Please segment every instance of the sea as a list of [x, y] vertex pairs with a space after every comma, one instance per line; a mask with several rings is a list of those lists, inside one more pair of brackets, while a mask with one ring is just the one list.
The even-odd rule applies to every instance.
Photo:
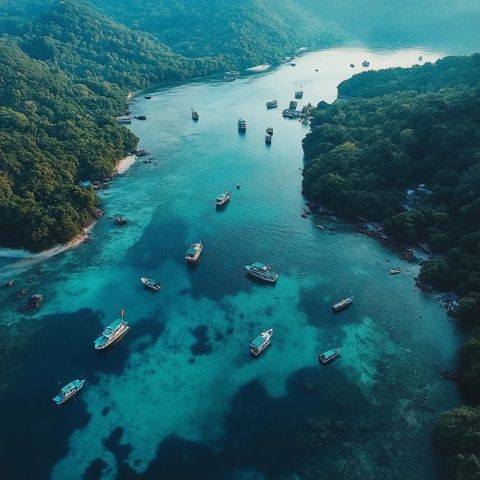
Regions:
[[[99, 194], [105, 213], [93, 230], [91, 241], [76, 248], [40, 256], [18, 251], [0, 251], [0, 283], [13, 279], [15, 288], [0, 290], [1, 373], [0, 382], [0, 475], [7, 480], [207, 479], [256, 480], [347, 479], [434, 480], [440, 476], [432, 442], [432, 429], [441, 411], [460, 405], [455, 386], [439, 378], [440, 371], [454, 367], [461, 336], [434, 296], [416, 289], [414, 281], [420, 265], [401, 260], [397, 254], [338, 218], [303, 214], [306, 200], [302, 195], [303, 140], [310, 127], [280, 115], [298, 89], [305, 93], [298, 106], [335, 101], [338, 83], [365, 69], [361, 61], [369, 60], [371, 70], [436, 61], [446, 52], [417, 48], [371, 49], [358, 46], [304, 53], [289, 64], [244, 73], [232, 83], [213, 77], [187, 83], [158, 86], [133, 96], [131, 113], [148, 117], [129, 126], [148, 153]], [[131, 330], [116, 346], [99, 353], [93, 349], [93, 341], [123, 310]], [[269, 264], [281, 275], [275, 285], [259, 283], [246, 275], [245, 266], [257, 261]], [[63, 385], [75, 379], [86, 379], [84, 389], [59, 408], [51, 401]], [[274, 330], [271, 345], [258, 359], [249, 354], [249, 342], [268, 327]], [[184, 260], [185, 250], [196, 240], [205, 243], [200, 262], [192, 268]], [[326, 367], [318, 363], [318, 353], [334, 347], [341, 348], [341, 356]], [[22, 308], [31, 293], [41, 293], [45, 300], [40, 309], [26, 313]], [[163, 287], [157, 294], [144, 290], [139, 279], [143, 276], [156, 279]], [[332, 314], [332, 303], [354, 295], [353, 306], [339, 314]], [[216, 210], [215, 197], [226, 190], [232, 193], [228, 206]], [[265, 128], [274, 127], [272, 145], [265, 145]], [[236, 130], [239, 117], [248, 122], [245, 135]], [[116, 216], [124, 216], [129, 222], [123, 228], [113, 224]], [[278, 99], [279, 109], [266, 110], [265, 102]], [[191, 121], [192, 107], [199, 112], [199, 122]], [[26, 297], [16, 298], [15, 291], [28, 288]], [[400, 275], [389, 275], [389, 269], [401, 267]]]

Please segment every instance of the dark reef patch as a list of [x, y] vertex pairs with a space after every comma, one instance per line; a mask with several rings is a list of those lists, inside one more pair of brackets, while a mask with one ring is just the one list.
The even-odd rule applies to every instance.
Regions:
[[102, 474], [107, 465], [102, 459], [98, 458], [93, 460], [89, 466], [85, 470], [82, 477], [82, 480], [99, 480], [102, 478]]
[[197, 340], [197, 342], [190, 347], [191, 351], [193, 355], [198, 356], [203, 355], [207, 355], [212, 352], [212, 347], [209, 342], [208, 331], [208, 327], [205, 325], [200, 325], [192, 330], [192, 333]]

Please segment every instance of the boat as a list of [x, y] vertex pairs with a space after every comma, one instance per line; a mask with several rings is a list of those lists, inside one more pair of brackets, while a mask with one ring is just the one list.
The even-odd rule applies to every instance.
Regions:
[[152, 97], [150, 95], [146, 95], [144, 98], [148, 100], [150, 100]]
[[269, 109], [273, 109], [278, 107], [278, 102], [277, 100], [273, 100], [271, 101], [267, 101], [266, 104], [266, 108]]
[[195, 263], [198, 261], [203, 249], [203, 243], [201, 242], [197, 242], [192, 244], [188, 250], [186, 251], [185, 258], [188, 263]]
[[332, 308], [333, 312], [337, 313], [349, 307], [352, 303], [354, 299], [353, 295], [352, 297], [345, 298], [338, 302], [333, 305]]
[[267, 145], [271, 144], [272, 140], [272, 136], [267, 134], [265, 137], [265, 142]]
[[85, 379], [81, 380], [76, 379], [78, 380], [74, 380], [61, 388], [60, 392], [52, 399], [56, 405], [60, 405], [73, 396], [82, 388], [85, 382]]
[[145, 120], [148, 118], [144, 115], [141, 115], [134, 117], [138, 120]]
[[238, 130], [242, 132], [245, 132], [247, 128], [247, 125], [245, 120], [241, 118], [239, 118], [238, 123]]
[[43, 296], [40, 294], [34, 294], [28, 300], [26, 306], [25, 304], [25, 309], [28, 310], [40, 307], [43, 302]]
[[350, 67], [353, 68], [356, 66], [354, 64], [350, 64]]
[[230, 82], [235, 81], [237, 77], [233, 75], [225, 75], [224, 77], [224, 81], [226, 81]]
[[370, 63], [369, 61], [365, 60], [362, 62], [362, 66], [365, 67], [369, 67]]
[[28, 289], [24, 288], [20, 289], [20, 290], [16, 292], [16, 297], [19, 298], [23, 296], [25, 296], [28, 291]]
[[232, 76], [236, 77], [240, 76], [240, 72], [236, 71], [228, 71], [224, 73], [226, 74], [224, 75], [228, 76]]
[[261, 332], [256, 338], [251, 341], [250, 346], [250, 352], [255, 356], [259, 355], [270, 345], [270, 341], [273, 334], [273, 329], [268, 329], [268, 330]]
[[225, 192], [221, 194], [216, 197], [216, 207], [221, 207], [225, 205], [229, 202], [230, 197], [230, 193], [229, 191], [225, 191]]
[[401, 269], [399, 268], [395, 268], [397, 269], [390, 269], [389, 271], [391, 275], [392, 273], [392, 275], [401, 273]]
[[199, 119], [199, 115], [197, 111], [195, 111], [192, 107], [191, 112], [192, 119], [195, 121], [198, 121]]
[[132, 122], [132, 117], [130, 116], [120, 116], [116, 118], [116, 120], [117, 124], [121, 125], [125, 125], [133, 123]]
[[240, 184], [237, 183], [236, 186], [237, 189], [240, 189]]
[[272, 127], [267, 127], [266, 132], [268, 135], [272, 136], [274, 131]]
[[319, 224], [317, 224], [317, 227], [322, 230], [325, 230], [326, 229], [323, 225]]
[[289, 109], [291, 110], [295, 110], [298, 104], [299, 103], [293, 100], [291, 101], [290, 101], [289, 105]]
[[13, 287], [14, 283], [13, 279], [9, 280], [4, 284], [5, 288], [9, 288]]
[[145, 277], [141, 277], [141, 282], [144, 286], [147, 289], [156, 292], [160, 290], [161, 289], [161, 285], [153, 279], [150, 279]]
[[340, 355], [341, 350], [338, 348], [334, 348], [319, 354], [318, 358], [321, 363], [325, 365], [329, 363]]
[[114, 223], [118, 226], [123, 226], [127, 225], [128, 222], [126, 218], [124, 217], [116, 217]]
[[244, 266], [249, 274], [257, 278], [270, 283], [275, 283], [277, 280], [279, 275], [268, 265], [261, 262], [256, 262], [251, 265]]
[[290, 63], [290, 66], [295, 67], [296, 65], [296, 63]]
[[295, 92], [295, 98], [298, 99], [302, 99], [303, 95], [303, 91], [301, 90]]
[[129, 328], [128, 323], [124, 320], [125, 312], [122, 308], [121, 313], [121, 318], [116, 320], [106, 327], [102, 334], [95, 339], [94, 344], [95, 349], [98, 350], [104, 349], [113, 344], [117, 342], [128, 332]]

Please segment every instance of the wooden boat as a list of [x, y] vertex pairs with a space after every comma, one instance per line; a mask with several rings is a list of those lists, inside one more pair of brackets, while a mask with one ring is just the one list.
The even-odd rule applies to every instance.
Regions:
[[318, 358], [320, 362], [324, 365], [328, 364], [329, 363], [339, 356], [341, 351], [340, 348], [334, 348], [329, 350], [328, 350], [318, 355]]
[[145, 288], [151, 291], [157, 292], [161, 289], [161, 285], [153, 279], [150, 279], [145, 277], [141, 277], [141, 282]]

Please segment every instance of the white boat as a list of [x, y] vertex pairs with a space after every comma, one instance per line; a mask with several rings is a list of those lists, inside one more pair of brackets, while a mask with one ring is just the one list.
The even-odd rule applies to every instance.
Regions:
[[186, 251], [185, 258], [188, 263], [194, 263], [198, 262], [198, 261], [203, 249], [203, 243], [201, 242], [196, 242], [191, 245], [190, 248]]
[[109, 325], [103, 332], [94, 342], [94, 346], [96, 350], [104, 349], [113, 344], [117, 342], [127, 333], [129, 329], [129, 324], [124, 320], [125, 312], [122, 308], [121, 313], [121, 318], [116, 320]]
[[248, 274], [264, 281], [271, 283], [275, 283], [280, 275], [274, 271], [273, 271], [271, 266], [260, 262], [256, 262], [251, 265], [245, 266], [246, 271], [247, 269]]
[[160, 290], [161, 289], [161, 285], [153, 279], [150, 279], [145, 277], [141, 277], [141, 282], [144, 286], [145, 288], [156, 292]]
[[228, 203], [230, 198], [230, 193], [229, 191], [225, 191], [225, 192], [217, 196], [216, 199], [215, 204], [216, 202], [216, 207], [220, 208]]
[[77, 379], [69, 383], [63, 387], [60, 391], [53, 399], [54, 403], [60, 405], [70, 398], [74, 396], [83, 386], [85, 382], [85, 379], [81, 380]]
[[273, 334], [273, 329], [268, 329], [268, 330], [261, 332], [256, 338], [251, 341], [250, 346], [250, 352], [255, 356], [257, 356], [265, 350], [270, 344], [271, 338]]
[[395, 274], [399, 274], [401, 273], [401, 269], [399, 268], [395, 268], [397, 269], [391, 269], [389, 270], [390, 274], [394, 275]]

